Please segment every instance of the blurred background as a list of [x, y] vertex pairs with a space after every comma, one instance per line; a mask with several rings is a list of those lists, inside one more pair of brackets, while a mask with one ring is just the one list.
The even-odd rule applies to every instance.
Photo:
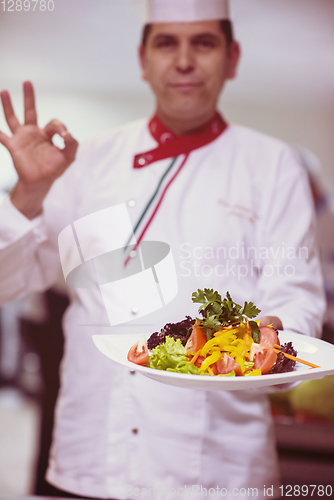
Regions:
[[[334, 91], [334, 0], [230, 0], [236, 35], [242, 46], [242, 57], [238, 78], [227, 85], [219, 107], [229, 122], [236, 122], [280, 138], [294, 146], [310, 176], [317, 212], [322, 260], [325, 273], [328, 310], [323, 336], [326, 341], [334, 343]], [[141, 80], [137, 57], [137, 49], [145, 13], [145, 0], [53, 0], [43, 4], [28, 1], [15, 3], [6, 1], [0, 3], [0, 88], [10, 90], [16, 111], [21, 120], [23, 112], [22, 81], [31, 80], [35, 84], [40, 125], [45, 125], [51, 118], [59, 118], [80, 142], [101, 131], [150, 114], [154, 111], [154, 101], [148, 88]], [[35, 481], [41, 485], [52, 424], [53, 405], [58, 389], [58, 364], [62, 354], [61, 316], [67, 303], [66, 290], [60, 279], [59, 285], [47, 293], [3, 306], [0, 310], [0, 493], [33, 493]], [[322, 381], [303, 383], [291, 393], [271, 397], [276, 427], [283, 479], [286, 484], [333, 484], [334, 456], [334, 378], [328, 377]], [[10, 157], [4, 147], [0, 146], [0, 198], [5, 196], [17, 180]], [[8, 134], [8, 128], [0, 111], [0, 129]]]

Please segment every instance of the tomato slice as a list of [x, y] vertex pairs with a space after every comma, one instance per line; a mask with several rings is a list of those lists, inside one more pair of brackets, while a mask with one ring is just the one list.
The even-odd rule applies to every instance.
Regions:
[[254, 369], [261, 369], [262, 374], [266, 374], [271, 368], [277, 360], [277, 355], [275, 351], [269, 347], [266, 347], [260, 344], [253, 343], [251, 348], [250, 357], [251, 360], [254, 360]]
[[200, 326], [195, 323], [193, 327], [192, 332], [185, 346], [187, 353], [190, 352], [194, 354], [199, 350], [203, 348], [207, 341], [207, 338], [203, 331], [203, 330]]
[[149, 360], [149, 356], [147, 343], [145, 337], [143, 337], [143, 338], [134, 344], [130, 349], [127, 356], [128, 361], [132, 362], [139, 365], [146, 366], [147, 366]]
[[198, 367], [199, 369], [201, 366], [201, 365], [205, 358], [202, 356], [198, 356], [198, 357], [194, 363], [194, 365]]
[[231, 371], [235, 371], [236, 375], [242, 375], [242, 371], [240, 365], [230, 356], [228, 356], [225, 352], [220, 359], [215, 363], [216, 373], [217, 374], [227, 374], [233, 372]]
[[260, 333], [260, 344], [262, 344], [273, 347], [275, 343], [276, 344], [280, 345], [280, 344], [276, 330], [271, 327], [267, 326], [261, 326], [259, 327]]

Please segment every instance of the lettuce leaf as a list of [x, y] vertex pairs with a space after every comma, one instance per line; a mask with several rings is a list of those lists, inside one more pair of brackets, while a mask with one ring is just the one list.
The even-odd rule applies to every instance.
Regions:
[[186, 355], [186, 350], [179, 339], [175, 340], [167, 335], [166, 340], [164, 344], [160, 344], [152, 350], [148, 364], [148, 367], [161, 370], [164, 370], [182, 373], [186, 373], [198, 375], [202, 374], [199, 368], [192, 364], [189, 366], [189, 359]]
[[[167, 368], [166, 371], [196, 375], [208, 375], [209, 377], [209, 373], [205, 372], [201, 372], [201, 370], [193, 364], [189, 365], [189, 364], [182, 365], [180, 364], [177, 368], [173, 369], [174, 368]], [[188, 361], [190, 360], [187, 357]]]
[[219, 374], [215, 376], [222, 377], [234, 377], [236, 376], [235, 371], [231, 371], [233, 372], [230, 372], [226, 374]]

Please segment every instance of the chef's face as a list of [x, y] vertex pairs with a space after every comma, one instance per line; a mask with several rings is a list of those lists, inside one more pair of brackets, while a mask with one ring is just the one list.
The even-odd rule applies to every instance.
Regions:
[[145, 47], [140, 47], [140, 55], [143, 78], [148, 81], [156, 97], [158, 114], [174, 119], [185, 120], [194, 119], [195, 121], [201, 117], [211, 117], [215, 111], [218, 98], [226, 80], [234, 78], [239, 57], [239, 45], [234, 41], [228, 45], [219, 21], [204, 21], [206, 22], [182, 23], [166, 23], [153, 24], [149, 33]]

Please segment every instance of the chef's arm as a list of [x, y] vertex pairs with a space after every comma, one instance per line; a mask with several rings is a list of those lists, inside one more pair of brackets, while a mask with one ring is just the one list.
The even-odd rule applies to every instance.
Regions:
[[0, 304], [14, 300], [31, 292], [46, 290], [55, 282], [60, 272], [60, 265], [57, 247], [48, 237], [42, 215], [30, 220], [14, 207], [8, 197], [0, 206]]
[[312, 197], [306, 172], [298, 163], [290, 149], [286, 148], [282, 153], [280, 160], [281, 164], [271, 190], [266, 193], [267, 199], [265, 204], [271, 208], [262, 219], [260, 239], [262, 247], [268, 247], [268, 258], [259, 262], [260, 276], [258, 283], [258, 303], [263, 315], [273, 315], [279, 317], [285, 329], [289, 329], [312, 336], [320, 336], [322, 328], [322, 322], [326, 306], [321, 269], [317, 247], [315, 217]]

